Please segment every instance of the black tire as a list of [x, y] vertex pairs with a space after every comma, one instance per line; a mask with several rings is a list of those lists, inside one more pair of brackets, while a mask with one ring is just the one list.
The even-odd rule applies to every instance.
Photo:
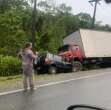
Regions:
[[56, 74], [57, 72], [57, 68], [54, 66], [50, 66], [48, 72], [51, 74]]
[[74, 61], [73, 64], [72, 72], [76, 72], [81, 71], [83, 70], [83, 66], [81, 62], [77, 61]]

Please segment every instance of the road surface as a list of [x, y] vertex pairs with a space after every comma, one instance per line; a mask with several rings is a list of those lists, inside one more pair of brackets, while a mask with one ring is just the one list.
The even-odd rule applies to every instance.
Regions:
[[76, 104], [85, 104], [94, 105], [111, 109], [111, 73], [107, 72], [105, 74], [103, 70], [103, 74], [95, 76], [86, 77], [80, 78], [73, 80], [64, 81], [57, 83], [39, 87], [38, 89], [33, 92], [25, 92], [27, 93], [21, 92], [23, 91], [17, 93], [0, 96], [0, 110], [65, 110], [69, 107], [68, 106]]

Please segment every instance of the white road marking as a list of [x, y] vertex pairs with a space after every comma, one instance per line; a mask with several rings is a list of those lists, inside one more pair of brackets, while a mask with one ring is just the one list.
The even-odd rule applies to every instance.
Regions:
[[[106, 72], [104, 73], [92, 75], [84, 76], [78, 78], [74, 78], [72, 79], [66, 80], [55, 82], [53, 82], [41, 85], [35, 87], [35, 90], [38, 88], [50, 86], [59, 84], [64, 83], [65, 83], [78, 80], [83, 79], [93, 78], [103, 76], [107, 74], [111, 74], [111, 72]], [[0, 93], [0, 96], [11, 94], [17, 93], [23, 91], [25, 89], [19, 89], [17, 90], [16, 90], [5, 92]]]

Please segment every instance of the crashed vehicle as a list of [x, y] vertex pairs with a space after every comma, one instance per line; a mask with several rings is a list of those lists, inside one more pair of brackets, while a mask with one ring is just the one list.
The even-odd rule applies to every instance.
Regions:
[[61, 56], [52, 54], [50, 53], [45, 53], [47, 54], [43, 54], [38, 57], [35, 61], [34, 65], [34, 69], [39, 72], [47, 72], [53, 74], [60, 72], [71, 72], [73, 69], [73, 67], [71, 63], [69, 62], [68, 61], [68, 60]]

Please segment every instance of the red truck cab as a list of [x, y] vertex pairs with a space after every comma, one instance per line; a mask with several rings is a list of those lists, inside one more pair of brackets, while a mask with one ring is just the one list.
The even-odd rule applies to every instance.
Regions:
[[68, 45], [64, 45], [58, 49], [58, 54], [64, 58], [62, 59], [68, 61], [72, 64], [73, 68], [72, 70], [73, 72], [80, 71], [83, 69], [83, 64], [82, 66], [83, 59], [81, 50], [79, 46], [77, 45], [70, 44], [72, 45], [66, 44]]
[[65, 45], [63, 46], [58, 49], [59, 53], [59, 55], [64, 57], [71, 58], [78, 58], [81, 62], [82, 58], [82, 53], [78, 45]]

